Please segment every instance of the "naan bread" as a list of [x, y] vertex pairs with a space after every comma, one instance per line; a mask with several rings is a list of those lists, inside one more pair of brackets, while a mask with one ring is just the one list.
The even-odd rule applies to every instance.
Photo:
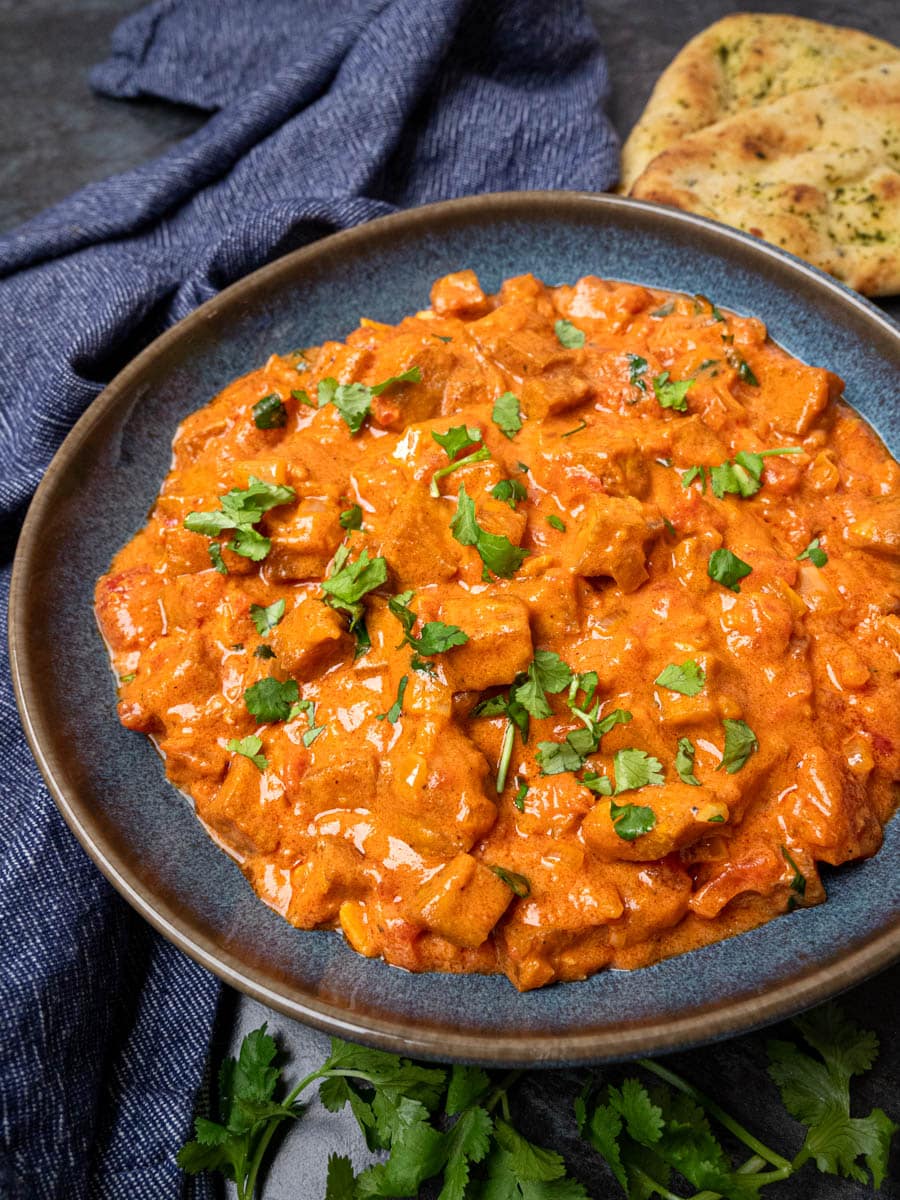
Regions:
[[900, 60], [900, 49], [862, 32], [792, 16], [772, 14], [738, 13], [716, 22], [687, 43], [659, 79], [639, 121], [623, 148], [621, 191], [628, 191], [649, 162], [679, 139], [740, 112], [776, 100], [788, 93], [825, 84], [880, 63]]
[[631, 196], [667, 204], [722, 221], [779, 245], [827, 271], [864, 294], [876, 296], [900, 293], [900, 65], [897, 61], [854, 74], [832, 84], [796, 92], [780, 100], [723, 121], [683, 140], [655, 158], [633, 186]]

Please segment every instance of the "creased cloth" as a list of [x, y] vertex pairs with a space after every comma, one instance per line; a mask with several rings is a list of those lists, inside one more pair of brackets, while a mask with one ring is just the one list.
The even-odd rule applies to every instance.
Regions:
[[[0, 527], [4, 556], [0, 594], [5, 609], [13, 544], [30, 497], [67, 430], [118, 369], [153, 337], [248, 271], [310, 240], [404, 207], [470, 193], [529, 188], [607, 189], [617, 178], [618, 141], [603, 111], [609, 81], [595, 31], [577, 0], [161, 0], [125, 19], [114, 34], [112, 56], [92, 73], [93, 87], [110, 97], [157, 97], [198, 107], [211, 115], [202, 128], [157, 160], [88, 187], [0, 239]], [[4, 642], [0, 696], [0, 748], [4, 765], [0, 853], [0, 1197], [21, 1200], [212, 1195], [205, 1182], [186, 1184], [174, 1164], [174, 1152], [188, 1134], [219, 996], [216, 980], [154, 934], [107, 885], [62, 823], [25, 745], [16, 715]]]

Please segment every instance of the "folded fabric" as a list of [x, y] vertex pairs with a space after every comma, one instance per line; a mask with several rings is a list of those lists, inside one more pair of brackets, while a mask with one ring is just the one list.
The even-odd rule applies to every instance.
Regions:
[[[12, 547], [28, 501], [65, 433], [116, 370], [155, 335], [246, 272], [312, 239], [405, 206], [475, 192], [528, 188], [605, 189], [616, 180], [618, 143], [604, 113], [607, 73], [593, 28], [576, 0], [199, 0], [161, 0], [124, 21], [115, 33], [112, 57], [92, 74], [96, 89], [114, 97], [153, 96], [197, 106], [213, 114], [202, 129], [156, 161], [84, 189], [0, 240], [0, 533], [5, 548], [0, 597], [5, 612]], [[0, 824], [0, 1101], [0, 1195], [24, 1199], [206, 1195], [204, 1182], [188, 1194], [173, 1155], [188, 1131], [214, 1017], [218, 986], [213, 978], [155, 935], [111, 890], [62, 824], [21, 736], [5, 657], [0, 664], [0, 743], [6, 776]]]

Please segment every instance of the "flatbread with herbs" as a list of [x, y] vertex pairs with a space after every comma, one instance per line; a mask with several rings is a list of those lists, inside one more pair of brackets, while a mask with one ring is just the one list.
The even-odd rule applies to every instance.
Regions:
[[900, 49], [860, 31], [786, 15], [737, 12], [715, 23], [688, 42], [661, 76], [640, 119], [623, 147], [621, 191], [628, 191], [651, 160], [681, 138], [742, 111], [758, 107], [796, 91], [825, 84], [882, 62], [900, 61]]
[[680, 208], [722, 221], [779, 245], [827, 271], [864, 294], [875, 296], [900, 293], [900, 65], [900, 61], [859, 72], [835, 83], [797, 92], [780, 100], [720, 122], [675, 144], [671, 149], [657, 156], [636, 182], [630, 195]]

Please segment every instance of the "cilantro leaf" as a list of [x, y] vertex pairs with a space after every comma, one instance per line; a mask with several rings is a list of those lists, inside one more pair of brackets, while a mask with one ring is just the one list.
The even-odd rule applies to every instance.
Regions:
[[633, 353], [626, 353], [626, 358], [629, 364], [629, 384], [636, 387], [645, 393], [647, 389], [646, 383], [642, 377], [646, 373], [648, 366], [648, 361], [641, 356]]
[[691, 697], [697, 695], [705, 685], [705, 673], [699, 666], [695, 660], [688, 660], [680, 665], [671, 664], [666, 666], [654, 682], [658, 685], [672, 691]]
[[554, 514], [552, 514], [546, 517], [547, 524], [559, 532], [566, 532], [566, 526], [562, 519]]
[[[296, 495], [294, 489], [285, 485], [272, 485], [250, 475], [248, 489], [233, 489], [220, 498], [221, 509], [209, 512], [190, 512], [184, 520], [184, 528], [212, 538], [227, 529], [236, 531], [227, 548], [240, 555], [258, 562], [267, 555], [272, 543], [253, 528], [269, 509], [290, 502]], [[218, 571], [221, 560], [221, 549], [217, 556], [210, 550], [210, 557]]]
[[330, 403], [336, 407], [352, 434], [358, 433], [370, 413], [372, 399], [394, 384], [405, 382], [419, 382], [421, 378], [419, 368], [415, 367], [399, 376], [393, 376], [379, 384], [368, 386], [360, 383], [340, 384], [332, 377], [326, 377], [318, 383], [318, 407], [321, 408]]
[[445, 1112], [449, 1115], [457, 1114], [482, 1100], [490, 1088], [492, 1080], [481, 1067], [458, 1064], [452, 1065], [445, 1106]]
[[625, 1078], [620, 1089], [610, 1086], [609, 1091], [609, 1104], [625, 1121], [629, 1136], [650, 1147], [660, 1140], [665, 1123], [661, 1109], [653, 1103], [645, 1087], [636, 1078]]
[[492, 534], [484, 530], [477, 522], [474, 504], [462, 484], [459, 490], [457, 511], [451, 523], [451, 531], [455, 539], [464, 546], [474, 546], [482, 560], [485, 571], [504, 578], [510, 578], [520, 566], [529, 552], [514, 545], [505, 536]]
[[308, 393], [305, 389], [291, 389], [291, 396], [303, 405], [316, 408], [317, 404], [311, 399]]
[[754, 387], [759, 387], [759, 382], [748, 363], [734, 352], [732, 365], [737, 367], [738, 375], [742, 382]]
[[[652, 830], [656, 824], [656, 817], [652, 808], [630, 804], [620, 805], [611, 800], [610, 815], [616, 834], [624, 840], [633, 841], [638, 837]], [[620, 790], [617, 786], [617, 795]]]
[[257, 428], [265, 430], [280, 428], [284, 427], [287, 421], [287, 410], [279, 395], [273, 393], [265, 396], [252, 406], [252, 414], [254, 422]]
[[491, 490], [490, 494], [495, 498], [508, 504], [511, 509], [515, 510], [516, 504], [520, 501], [527, 500], [528, 496], [527, 489], [518, 480], [505, 479], [498, 482]]
[[517, 777], [517, 790], [514, 796], [514, 803], [516, 808], [520, 811], [524, 811], [524, 802], [529, 791], [529, 787], [526, 781], [520, 777]]
[[600, 795], [609, 796], [612, 794], [612, 782], [608, 776], [599, 774], [593, 771], [586, 771], [581, 778], [581, 782], [590, 790], [595, 793]]
[[806, 549], [797, 556], [797, 560], [807, 559], [820, 568], [826, 565], [828, 561], [828, 554], [820, 547], [820, 539], [817, 537], [812, 539]]
[[260, 644], [253, 652], [253, 656], [262, 660], [268, 660], [273, 659], [277, 656], [270, 646], [266, 644]]
[[402, 710], [403, 702], [409, 679], [408, 675], [404, 675], [399, 682], [398, 688], [397, 699], [387, 712], [388, 713], [378, 714], [376, 719], [381, 720], [387, 719], [390, 723], [394, 724], [399, 720]]
[[326, 596], [325, 602], [334, 608], [350, 614], [350, 630], [353, 631], [360, 621], [364, 611], [362, 597], [387, 582], [387, 563], [383, 557], [369, 558], [367, 550], [363, 549], [356, 561], [349, 561], [350, 551], [348, 546], [342, 545], [334, 556], [331, 574], [322, 582], [321, 587]]
[[268, 606], [262, 606], [251, 603], [250, 610], [250, 616], [257, 631], [261, 637], [265, 636], [273, 630], [283, 618], [285, 613], [285, 599], [280, 599]]
[[536, 757], [543, 775], [561, 774], [566, 772], [579, 770], [584, 763], [584, 756], [572, 747], [567, 741], [562, 742], [544, 741], [537, 744]]
[[226, 575], [229, 573], [226, 565], [224, 562], [220, 544], [214, 541], [209, 544], [208, 549], [209, 557], [213, 567], [219, 574]]
[[339, 523], [344, 530], [351, 531], [361, 530], [363, 515], [361, 507], [357, 504], [353, 504], [350, 508], [341, 512], [339, 518]]
[[688, 737], [679, 738], [675, 762], [675, 769], [682, 781], [693, 786], [702, 786], [694, 773], [695, 747]]
[[635, 790], [649, 785], [658, 786], [663, 784], [662, 764], [658, 760], [642, 750], [630, 748], [617, 751], [613, 760], [616, 784], [615, 792], [616, 796], [628, 790]]
[[487, 1154], [492, 1140], [493, 1122], [484, 1108], [468, 1106], [446, 1135], [443, 1151], [445, 1157], [444, 1183], [437, 1200], [465, 1200], [469, 1179], [469, 1163], [480, 1163]]
[[706, 491], [706, 473], [708, 468], [702, 465], [694, 465], [682, 473], [681, 478], [681, 484], [683, 488], [687, 489], [695, 479], [699, 478], [701, 485], [701, 490], [705, 495]]
[[511, 871], [499, 865], [486, 864], [493, 873], [504, 882], [517, 897], [524, 899], [530, 897], [531, 891], [529, 882], [525, 876]]
[[311, 699], [296, 700], [292, 705], [287, 719], [292, 721], [302, 714], [306, 715], [308, 723], [308, 728], [302, 736], [303, 745], [308, 748], [325, 729], [325, 726], [316, 726], [315, 705]]
[[741, 590], [739, 580], [752, 573], [752, 567], [727, 549], [719, 548], [711, 553], [708, 563], [708, 574], [710, 578], [737, 593]]
[[807, 882], [805, 876], [800, 870], [797, 864], [785, 846], [781, 844], [781, 854], [787, 864], [794, 872], [790, 886], [792, 891], [801, 897], [805, 895]]
[[233, 753], [246, 757], [252, 761], [260, 771], [265, 771], [268, 766], [268, 759], [261, 753], [262, 743], [260, 738], [254, 735], [250, 735], [242, 739], [230, 739], [227, 743], [227, 749]]
[[284, 721], [290, 719], [291, 705], [298, 701], [299, 688], [296, 680], [281, 681], [272, 676], [261, 680], [244, 690], [244, 699], [247, 710], [261, 722]]
[[497, 1143], [510, 1157], [512, 1170], [519, 1180], [547, 1182], [561, 1178], [565, 1175], [565, 1163], [561, 1156], [554, 1151], [537, 1146], [527, 1140], [503, 1119], [499, 1118], [495, 1122], [494, 1136]]
[[555, 694], [561, 692], [570, 685], [572, 678], [572, 671], [555, 652], [537, 650], [527, 672], [526, 680], [512, 691], [513, 698], [526, 709], [531, 716], [537, 719], [549, 718], [553, 712], [546, 699], [546, 693]]
[[758, 741], [755, 734], [743, 720], [724, 719], [725, 739], [723, 758], [717, 770], [725, 769], [728, 774], [734, 774], [742, 768], [750, 756], [758, 750]]
[[328, 1157], [325, 1200], [346, 1200], [354, 1195], [355, 1176], [351, 1160], [343, 1155], [332, 1154]]
[[670, 380], [670, 374], [668, 369], [652, 379], [654, 393], [662, 408], [671, 409], [682, 412], [687, 411], [687, 392], [696, 380], [692, 379], [674, 381]]
[[462, 425], [449, 428], [444, 435], [433, 430], [431, 435], [433, 440], [445, 450], [449, 459], [453, 460], [462, 452], [481, 444], [482, 440], [481, 431], [476, 427], [469, 427]]
[[554, 331], [560, 344], [569, 349], [580, 349], [585, 345], [586, 335], [570, 321], [565, 319], [557, 319], [554, 325]]
[[522, 417], [518, 397], [509, 391], [501, 395], [495, 400], [492, 411], [492, 420], [508, 439], [512, 439], [522, 428]]
[[[416, 656], [429, 657], [445, 652], [455, 646], [465, 645], [470, 638], [457, 626], [438, 621], [429, 621], [424, 624], [419, 636], [413, 635], [412, 631], [417, 617], [408, 607], [414, 595], [411, 590], [392, 597], [389, 601], [389, 610], [400, 622], [403, 628], [404, 635], [400, 645], [409, 644], [416, 652]], [[414, 659], [413, 666], [418, 668]]]

